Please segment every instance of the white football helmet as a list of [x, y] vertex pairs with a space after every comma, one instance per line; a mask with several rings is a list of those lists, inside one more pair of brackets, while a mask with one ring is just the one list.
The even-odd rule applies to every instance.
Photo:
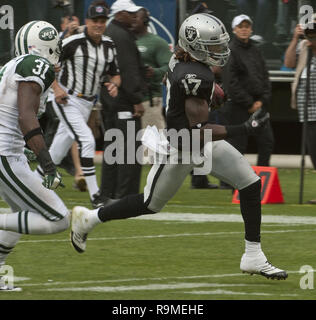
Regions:
[[15, 52], [16, 56], [27, 54], [32, 54], [40, 56], [46, 58], [50, 63], [54, 65], [58, 63], [61, 52], [61, 41], [59, 37], [58, 33], [54, 26], [49, 23], [45, 21], [31, 21], [22, 27], [18, 32], [15, 39]]
[[196, 60], [211, 66], [224, 66], [228, 60], [230, 53], [228, 45], [230, 38], [223, 23], [216, 17], [206, 13], [199, 14], [195, 14], [187, 18], [182, 24], [179, 31], [179, 40], [178, 45], [192, 56]]

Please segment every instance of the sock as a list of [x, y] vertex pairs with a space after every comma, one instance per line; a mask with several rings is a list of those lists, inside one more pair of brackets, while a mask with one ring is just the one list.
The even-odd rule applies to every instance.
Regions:
[[50, 234], [59, 232], [63, 231], [69, 227], [70, 223], [69, 219], [70, 215], [66, 216], [62, 219], [57, 221], [51, 221], [43, 217], [40, 213], [37, 213], [26, 211], [17, 212], [8, 214], [0, 214], [0, 229], [10, 231], [16, 232], [22, 234]]
[[259, 242], [253, 242], [245, 240], [245, 252], [247, 256], [257, 256], [259, 252], [260, 253], [262, 252], [261, 245], [261, 243]]
[[5, 264], [5, 261], [7, 257], [12, 251], [19, 240], [21, 236], [22, 235], [14, 232], [0, 230], [0, 267]]
[[89, 190], [89, 195], [91, 200], [93, 200], [93, 197], [99, 190], [97, 183], [96, 175], [94, 174], [95, 175], [84, 176], [86, 181], [88, 192]]
[[91, 221], [94, 226], [103, 222], [103, 221], [100, 220], [99, 216], [98, 212], [99, 213], [100, 208], [92, 210], [90, 210], [90, 212], [89, 217], [90, 223]]
[[242, 216], [244, 221], [245, 229], [245, 239], [252, 242], [260, 242], [261, 215], [261, 180], [259, 180], [247, 187], [239, 191], [240, 197], [240, 207]]
[[86, 181], [88, 192], [89, 190], [90, 199], [93, 200], [93, 195], [95, 195], [99, 190], [96, 177], [94, 162], [93, 158], [82, 158], [84, 157], [80, 158], [80, 164]]
[[121, 199], [108, 206], [99, 209], [98, 216], [100, 220], [104, 222], [115, 219], [124, 219], [141, 215], [146, 214], [151, 214], [155, 213], [147, 208], [147, 207], [144, 203], [144, 194], [138, 194], [136, 195], [128, 195]]

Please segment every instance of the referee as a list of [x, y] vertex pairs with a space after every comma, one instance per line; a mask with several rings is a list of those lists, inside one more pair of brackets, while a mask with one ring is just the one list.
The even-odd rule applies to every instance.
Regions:
[[[87, 123], [92, 109], [96, 101], [101, 78], [106, 75], [109, 81], [103, 84], [110, 95], [114, 98], [117, 94], [118, 88], [121, 82], [116, 57], [116, 50], [114, 44], [110, 38], [102, 35], [105, 31], [108, 11], [107, 7], [104, 1], [94, 1], [88, 9], [85, 22], [86, 26], [83, 32], [69, 37], [63, 41], [63, 52], [61, 57], [62, 67], [57, 80], [53, 85], [55, 99], [53, 102], [54, 109], [60, 120], [60, 123], [49, 151], [53, 161], [57, 165], [59, 165], [71, 146], [74, 140], [78, 143], [78, 147], [81, 167], [85, 178], [90, 197], [93, 207], [99, 207], [103, 202], [100, 195], [96, 177], [94, 162], [95, 148], [95, 140], [92, 132]], [[38, 173], [43, 172], [38, 166]]]

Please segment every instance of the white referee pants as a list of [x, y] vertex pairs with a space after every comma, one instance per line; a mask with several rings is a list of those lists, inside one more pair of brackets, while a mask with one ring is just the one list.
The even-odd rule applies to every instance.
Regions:
[[77, 97], [73, 95], [69, 95], [69, 98], [67, 104], [59, 105], [54, 99], [52, 105], [60, 121], [58, 128], [49, 151], [51, 155], [52, 159], [55, 164], [59, 165], [69, 150], [75, 139], [78, 144], [79, 154], [80, 158], [90, 158], [94, 159], [95, 151], [95, 139], [91, 130], [87, 124], [94, 103]]
[[[261, 179], [256, 174], [242, 154], [238, 152], [235, 148], [224, 140], [221, 140], [205, 144], [204, 151], [205, 154], [212, 152], [212, 169], [210, 174], [219, 179], [228, 183], [238, 190], [241, 190]], [[149, 209], [155, 212], [159, 212], [164, 206], [176, 193], [187, 176], [196, 165], [194, 163], [186, 164], [170, 164], [154, 164], [151, 169], [147, 177], [147, 182], [144, 191], [144, 201]], [[206, 150], [210, 148], [213, 150]]]

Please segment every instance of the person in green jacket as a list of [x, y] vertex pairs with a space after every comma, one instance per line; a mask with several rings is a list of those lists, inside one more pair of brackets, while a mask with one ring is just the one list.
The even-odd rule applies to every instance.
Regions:
[[165, 121], [163, 115], [162, 81], [168, 69], [168, 64], [172, 53], [167, 42], [158, 35], [148, 32], [149, 16], [148, 9], [142, 8], [136, 13], [136, 21], [134, 22], [133, 29], [137, 37], [136, 43], [141, 54], [141, 57], [145, 66], [145, 75], [147, 86], [144, 93], [143, 104], [145, 112], [142, 118], [142, 128], [146, 128], [149, 125], [154, 125], [159, 129], [165, 128]]

